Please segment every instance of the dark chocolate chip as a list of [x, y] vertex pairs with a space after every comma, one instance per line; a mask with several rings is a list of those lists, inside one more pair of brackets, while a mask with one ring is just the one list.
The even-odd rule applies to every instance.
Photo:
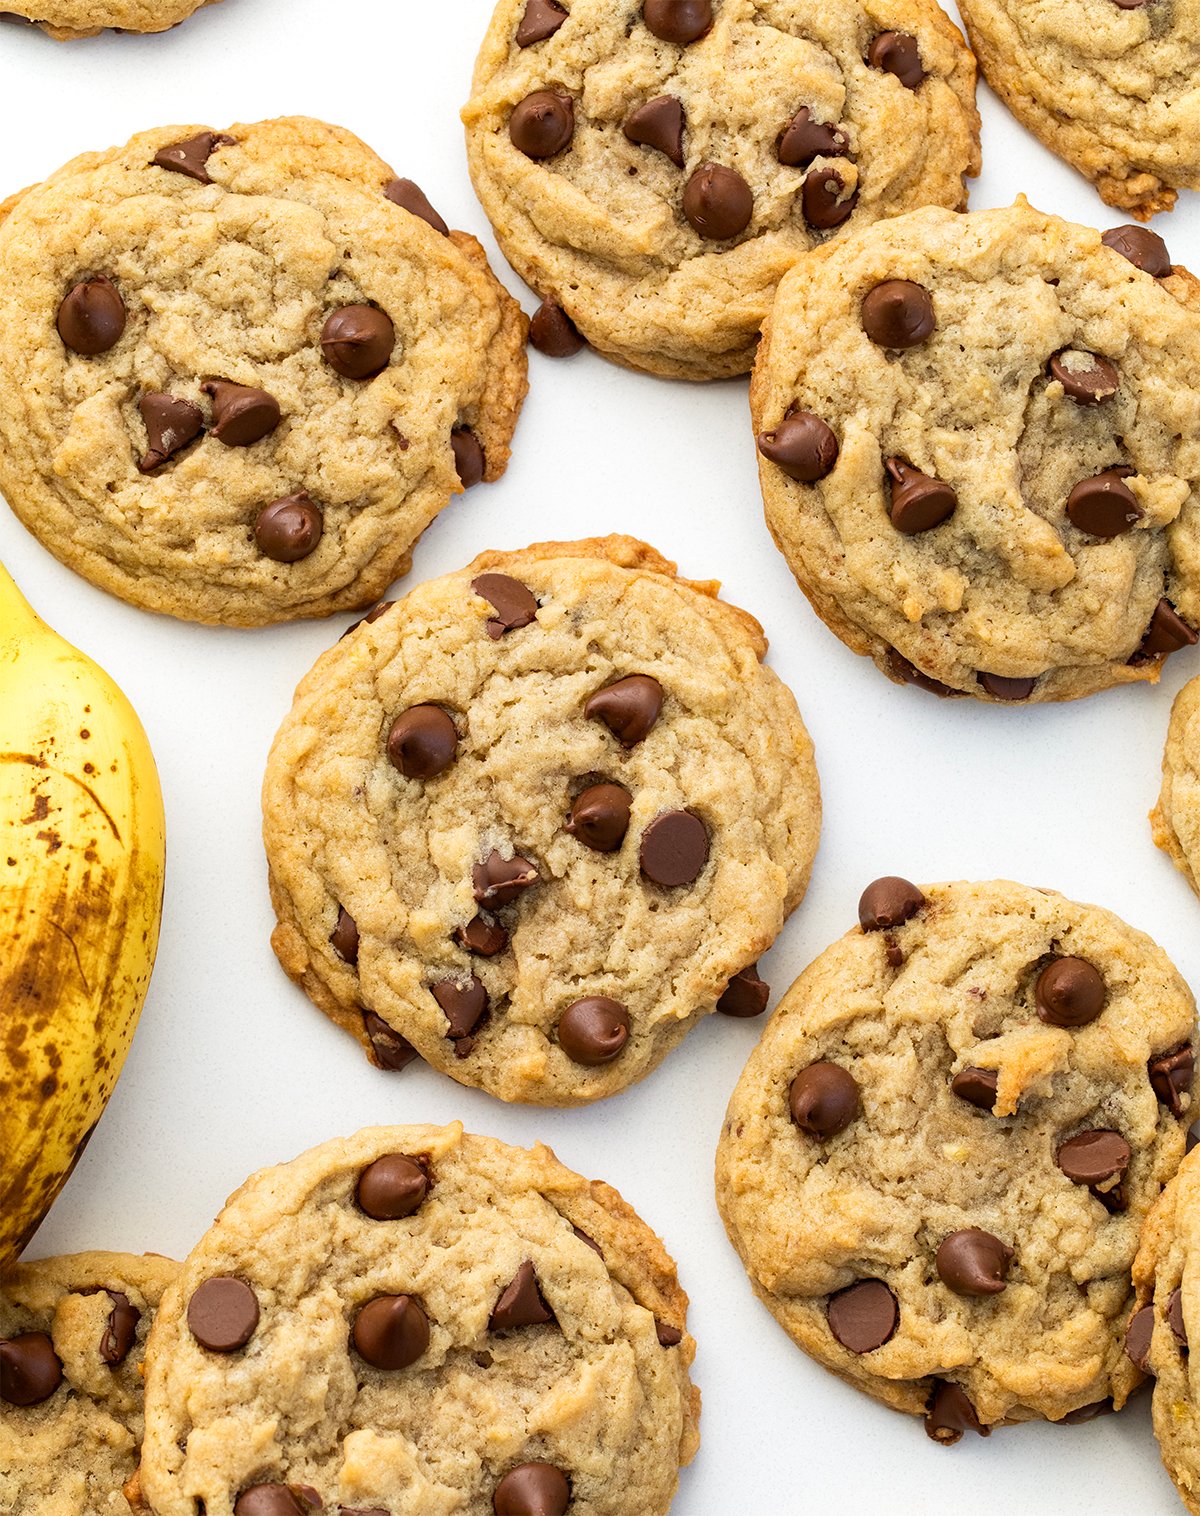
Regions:
[[1148, 1061], [1148, 1073], [1151, 1086], [1158, 1100], [1168, 1108], [1173, 1116], [1180, 1117], [1190, 1108], [1195, 1061], [1192, 1045], [1186, 1042], [1171, 1051], [1155, 1055]]
[[509, 119], [509, 134], [514, 146], [531, 159], [540, 160], [551, 158], [568, 146], [574, 133], [574, 106], [570, 97], [557, 91], [541, 90], [527, 96], [514, 107]]
[[434, 705], [423, 704], [409, 708], [394, 720], [388, 734], [386, 745], [389, 762], [405, 777], [415, 779], [432, 779], [447, 770], [456, 758], [458, 735], [454, 722], [444, 710]]
[[829, 1297], [827, 1309], [828, 1324], [835, 1339], [850, 1352], [860, 1355], [874, 1351], [888, 1342], [894, 1334], [899, 1323], [899, 1310], [896, 1298], [888, 1286], [879, 1280], [867, 1278]]
[[641, 872], [651, 881], [667, 887], [677, 887], [691, 884], [699, 875], [708, 860], [710, 848], [709, 837], [703, 822], [690, 811], [676, 810], [661, 813], [643, 830], [639, 852]]
[[1067, 498], [1066, 513], [1072, 523], [1083, 532], [1102, 539], [1110, 539], [1129, 531], [1144, 514], [1132, 492], [1124, 480], [1135, 472], [1131, 467], [1122, 466], [1102, 472], [1075, 485]]
[[1189, 1346], [1188, 1335], [1183, 1315], [1182, 1300], [1182, 1292], [1180, 1287], [1176, 1287], [1171, 1293], [1167, 1300], [1166, 1318], [1171, 1331], [1179, 1345], [1185, 1349]]
[[866, 61], [872, 66], [894, 75], [907, 89], [916, 90], [927, 76], [922, 64], [917, 39], [906, 32], [888, 30], [875, 37], [869, 47]]
[[457, 474], [464, 490], [475, 486], [483, 480], [486, 468], [486, 461], [483, 448], [476, 434], [470, 427], [457, 426], [452, 428], [450, 441]]
[[533, 1262], [527, 1259], [519, 1267], [513, 1278], [498, 1297], [489, 1320], [489, 1331], [499, 1331], [555, 1321], [554, 1314], [543, 1298]]
[[751, 222], [754, 205], [753, 194], [745, 179], [736, 171], [721, 164], [703, 163], [691, 174], [684, 189], [682, 203], [686, 219], [700, 236], [709, 240], [728, 240], [741, 234]]
[[958, 1442], [965, 1431], [972, 1431], [984, 1436], [990, 1435], [990, 1429], [980, 1423], [974, 1407], [963, 1389], [955, 1383], [937, 1380], [927, 1404], [924, 1424], [927, 1435], [942, 1446], [949, 1446]]
[[585, 704], [585, 716], [589, 719], [599, 720], [615, 735], [624, 747], [631, 748], [647, 736], [661, 713], [663, 693], [658, 681], [649, 676], [635, 674], [620, 679], [593, 694]]
[[496, 1516], [565, 1516], [570, 1502], [570, 1484], [558, 1468], [546, 1462], [530, 1462], [518, 1465], [505, 1474], [496, 1487], [493, 1496], [493, 1510]]
[[488, 1011], [488, 997], [482, 982], [472, 975], [464, 985], [450, 979], [431, 984], [431, 993], [447, 1018], [448, 1026], [445, 1036], [455, 1042], [470, 1037], [475, 1031]]
[[1042, 1021], [1055, 1026], [1076, 1028], [1089, 1024], [1101, 1014], [1107, 997], [1104, 980], [1097, 970], [1085, 960], [1077, 957], [1064, 957], [1052, 961], [1039, 975], [1035, 989], [1037, 1012]]
[[683, 168], [685, 160], [682, 143], [685, 118], [682, 102], [675, 96], [663, 95], [654, 98], [635, 108], [626, 118], [623, 125], [623, 133], [628, 140], [636, 144], [650, 147], [664, 153], [678, 168]]
[[24, 1407], [42, 1403], [55, 1393], [63, 1377], [62, 1364], [54, 1350], [50, 1336], [44, 1332], [33, 1331], [18, 1334], [8, 1339], [0, 1339], [0, 1400], [12, 1405]]
[[[1131, 1150], [1127, 1141], [1117, 1132], [1110, 1130], [1090, 1130], [1078, 1134], [1059, 1146], [1056, 1153], [1056, 1163], [1064, 1175], [1073, 1183], [1089, 1187], [1095, 1193], [1100, 1186], [1123, 1177], [1131, 1160]], [[1096, 1194], [1096, 1198], [1103, 1199], [1107, 1190]]]
[[547, 297], [541, 304], [530, 320], [529, 333], [529, 342], [537, 350], [547, 356], [556, 357], [567, 357], [578, 353], [586, 344], [571, 319], [556, 301]]
[[985, 692], [996, 700], [1010, 702], [1020, 701], [1029, 697], [1036, 685], [1036, 678], [1026, 677], [1011, 677], [983, 671], [978, 671], [976, 677], [978, 682]]
[[283, 563], [299, 562], [315, 551], [323, 534], [323, 512], [305, 490], [275, 500], [261, 509], [256, 519], [254, 533], [256, 544], [265, 557]]
[[468, 952], [483, 957], [493, 957], [504, 951], [509, 942], [509, 933], [502, 924], [480, 913], [455, 931], [455, 938]]
[[187, 1318], [190, 1331], [200, 1345], [213, 1352], [228, 1353], [241, 1349], [250, 1339], [259, 1324], [259, 1305], [253, 1289], [243, 1280], [230, 1276], [215, 1276], [202, 1282], [192, 1294], [187, 1309]]
[[951, 1081], [951, 1091], [959, 1099], [989, 1113], [993, 1110], [998, 1090], [998, 1071], [993, 1069], [970, 1066], [962, 1069]]
[[759, 433], [756, 444], [762, 455], [775, 464], [790, 478], [798, 482], [811, 483], [826, 477], [832, 470], [838, 458], [839, 448], [837, 439], [831, 428], [816, 415], [805, 411], [793, 411], [786, 415], [773, 431]]
[[805, 177], [801, 192], [801, 206], [805, 221], [816, 230], [830, 230], [844, 223], [854, 211], [858, 202], [857, 187], [850, 195], [845, 194], [845, 181], [841, 173], [829, 165], [811, 168]]
[[901, 925], [925, 905], [926, 899], [917, 886], [899, 876], [884, 876], [874, 881], [864, 890], [858, 905], [859, 922], [864, 931], [889, 930]]
[[733, 976], [717, 1002], [717, 1011], [739, 1019], [753, 1018], [759, 1015], [766, 1009], [770, 994], [769, 985], [759, 977], [756, 963], [745, 967]]
[[400, 1370], [416, 1362], [428, 1348], [430, 1335], [428, 1319], [418, 1302], [409, 1294], [378, 1296], [362, 1307], [355, 1320], [352, 1333], [353, 1343], [361, 1357], [373, 1367], [383, 1370]]
[[1139, 648], [1129, 662], [1135, 663], [1154, 656], [1164, 656], [1196, 643], [1199, 635], [1178, 613], [1172, 604], [1164, 597], [1159, 600], [1154, 611], [1146, 634]]
[[123, 1292], [108, 1290], [108, 1294], [113, 1303], [100, 1343], [100, 1354], [103, 1361], [111, 1366], [118, 1366], [125, 1361], [136, 1340], [137, 1329], [141, 1319], [141, 1313]]
[[949, 1234], [938, 1247], [935, 1261], [938, 1274], [944, 1284], [958, 1295], [983, 1296], [997, 1294], [1006, 1289], [1006, 1276], [1014, 1251], [994, 1235], [977, 1228], [965, 1228]]
[[445, 236], [449, 236], [449, 228], [446, 222], [431, 204], [419, 186], [409, 179], [395, 176], [385, 183], [383, 190], [385, 197], [403, 209], [425, 221], [435, 230]]
[[861, 307], [861, 321], [866, 335], [879, 346], [891, 349], [908, 349], [924, 343], [935, 330], [936, 322], [931, 296], [923, 286], [908, 280], [891, 279], [876, 285], [864, 296]]
[[1102, 243], [1132, 263], [1139, 269], [1157, 278], [1166, 278], [1172, 271], [1172, 263], [1165, 243], [1159, 235], [1145, 227], [1132, 224], [1126, 224], [1106, 231], [1101, 238]]
[[[1073, 349], [1063, 349], [1049, 360], [1050, 375], [1061, 384], [1067, 396], [1079, 404], [1096, 405], [1116, 394], [1120, 385], [1118, 371], [1108, 360], [1096, 354], [1079, 352]], [[1075, 361], [1069, 364], [1068, 356]]]
[[660, 1345], [665, 1348], [669, 1348], [677, 1346], [681, 1343], [683, 1335], [681, 1330], [655, 1318], [656, 1335]]
[[1147, 1305], [1134, 1312], [1127, 1326], [1124, 1348], [1125, 1353], [1140, 1371], [1147, 1374], [1151, 1372], [1149, 1359], [1154, 1323], [1154, 1313], [1152, 1305]]
[[306, 1516], [322, 1508], [321, 1499], [309, 1487], [291, 1486], [281, 1483], [265, 1483], [249, 1487], [239, 1495], [234, 1506], [234, 1516]]
[[903, 656], [896, 648], [890, 648], [886, 656], [888, 671], [893, 678], [901, 682], [913, 685], [943, 698], [956, 698], [962, 696], [964, 692], [953, 688], [924, 673]]
[[573, 1062], [589, 1067], [608, 1063], [619, 1055], [628, 1041], [630, 1024], [627, 1009], [615, 1000], [602, 996], [594, 996], [579, 1000], [567, 1007], [558, 1021], [557, 1034], [560, 1047]]
[[210, 131], [203, 131], [195, 136], [162, 148], [155, 154], [152, 162], [154, 166], [186, 176], [202, 184], [208, 184], [212, 182], [207, 169], [207, 161], [217, 146], [229, 145], [236, 141], [232, 137]]
[[327, 363], [338, 373], [350, 379], [362, 380], [375, 376], [387, 367], [395, 342], [394, 325], [385, 312], [373, 306], [358, 304], [337, 308], [325, 321], [321, 335], [321, 347]]
[[515, 35], [517, 47], [525, 48], [552, 36], [568, 18], [568, 12], [555, 0], [528, 0]]
[[572, 1224], [572, 1231], [575, 1237], [581, 1241], [599, 1256], [603, 1259], [603, 1252], [600, 1246], [587, 1234], [579, 1228]]
[[148, 392], [141, 396], [138, 406], [147, 434], [148, 449], [137, 464], [140, 473], [148, 473], [160, 466], [198, 436], [203, 431], [203, 414], [200, 407], [189, 401], [162, 393]]
[[126, 326], [126, 309], [120, 294], [111, 279], [101, 275], [76, 284], [68, 293], [59, 306], [56, 325], [61, 339], [68, 348], [82, 356], [94, 356], [109, 350], [118, 342]]
[[606, 782], [590, 786], [579, 794], [573, 802], [565, 830], [590, 849], [604, 854], [619, 850], [628, 829], [631, 807], [630, 792], [618, 784]]
[[382, 1221], [400, 1219], [412, 1215], [422, 1203], [428, 1191], [429, 1179], [422, 1166], [407, 1155], [397, 1153], [383, 1155], [365, 1167], [361, 1172], [356, 1190], [357, 1205], [371, 1218]]
[[789, 1107], [793, 1122], [805, 1132], [820, 1139], [828, 1139], [843, 1131], [855, 1120], [860, 1110], [859, 1088], [853, 1076], [842, 1066], [826, 1061], [819, 1061], [810, 1065], [794, 1077], [789, 1090]]
[[204, 383], [202, 390], [212, 397], [212, 436], [228, 446], [248, 446], [262, 439], [274, 431], [281, 419], [280, 407], [275, 398], [263, 390], [222, 380]]
[[388, 1071], [401, 1071], [419, 1056], [416, 1049], [377, 1014], [365, 1009], [362, 1014], [365, 1032], [370, 1042], [375, 1063], [381, 1068]]
[[956, 492], [952, 486], [937, 478], [926, 474], [900, 457], [891, 457], [884, 462], [892, 481], [890, 507], [890, 518], [894, 527], [904, 535], [914, 535], [936, 527], [953, 515], [958, 503]]
[[495, 613], [485, 624], [490, 637], [497, 640], [508, 632], [525, 627], [535, 621], [538, 604], [531, 590], [522, 582], [510, 576], [497, 573], [485, 573], [472, 580], [471, 588], [483, 599], [491, 604]]
[[776, 150], [780, 164], [791, 167], [806, 167], [818, 157], [846, 156], [849, 151], [849, 138], [842, 127], [814, 121], [810, 107], [804, 106], [796, 113], [778, 138]]
[[645, 0], [643, 7], [643, 18], [648, 29], [661, 40], [680, 45], [687, 45], [704, 36], [711, 27], [713, 19], [712, 0]]
[[518, 854], [507, 859], [494, 849], [485, 860], [473, 866], [472, 877], [474, 898], [479, 903], [492, 908], [508, 905], [518, 898], [526, 889], [538, 883], [540, 878], [536, 865], [528, 859]]

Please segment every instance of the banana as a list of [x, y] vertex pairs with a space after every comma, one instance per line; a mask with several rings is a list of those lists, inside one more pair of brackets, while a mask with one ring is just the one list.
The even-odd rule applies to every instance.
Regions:
[[158, 776], [146, 734], [129, 702], [108, 675], [39, 619], [0, 563], [0, 1270], [20, 1252], [44, 1217], [89, 1139], [120, 1073], [148, 988], [158, 941], [165, 862], [164, 812]]

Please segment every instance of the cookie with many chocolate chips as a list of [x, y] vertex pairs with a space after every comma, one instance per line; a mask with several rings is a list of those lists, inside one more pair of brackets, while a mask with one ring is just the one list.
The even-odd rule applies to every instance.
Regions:
[[1165, 656], [1196, 641], [1200, 612], [1200, 282], [1172, 263], [1160, 238], [1138, 226], [1101, 233], [1040, 214], [1021, 199], [1011, 208], [956, 215], [932, 208], [883, 222], [811, 256], [785, 277], [766, 329], [750, 392], [768, 525], [815, 611], [855, 651], [869, 655], [890, 678], [939, 694], [1010, 703], [1069, 699], [1124, 682], [1157, 679]]
[[1200, 893], [1200, 679], [1193, 679], [1180, 690], [1173, 703], [1162, 763], [1162, 783], [1158, 802], [1150, 817], [1155, 844], [1169, 854], [1195, 892]]
[[300, 117], [216, 131], [189, 125], [146, 132], [121, 148], [81, 158], [10, 203], [0, 226], [0, 489], [23, 522], [70, 567], [134, 604], [199, 621], [251, 626], [367, 605], [408, 568], [416, 538], [458, 490], [502, 473], [525, 388], [524, 317], [491, 274], [477, 241], [447, 228], [421, 192], [346, 131]]
[[179, 1267], [163, 1257], [91, 1252], [17, 1265], [0, 1278], [0, 1507], [7, 1516], [128, 1516], [129, 1506], [122, 1489], [136, 1473], [142, 1430], [142, 1365], [144, 1346], [160, 1299]]
[[736, 1015], [763, 1009], [767, 991], [752, 970], [804, 893], [817, 841], [821, 808], [810, 742], [790, 691], [761, 663], [767, 645], [754, 619], [717, 599], [717, 585], [685, 581], [652, 549], [627, 537], [483, 554], [464, 570], [424, 584], [328, 650], [305, 679], [271, 749], [264, 786], [264, 832], [277, 925], [271, 941], [283, 966], [322, 1010], [355, 1035], [378, 1063], [393, 1066], [392, 1036], [452, 1077], [510, 1100], [570, 1106], [617, 1092], [645, 1075], [717, 1004]]
[[331, 1142], [247, 1180], [191, 1254], [161, 1310], [149, 1348], [141, 1492], [154, 1516], [309, 1516], [311, 1511], [419, 1516], [662, 1516], [698, 1443], [699, 1396], [688, 1376], [696, 1345], [686, 1331], [687, 1300], [661, 1242], [610, 1187], [570, 1172], [542, 1145], [525, 1152], [455, 1126], [384, 1126]]
[[170, 29], [213, 0], [3, 0], [4, 10], [0, 15], [0, 23], [8, 19], [29, 21], [57, 40], [72, 40], [94, 36], [109, 28], [125, 32], [156, 33]]
[[1194, 1000], [1161, 948], [1107, 911], [1013, 883], [915, 885], [892, 877], [870, 884], [860, 903], [859, 926], [821, 954], [786, 993], [735, 1089], [720, 1138], [716, 1194], [729, 1235], [761, 1300], [800, 1346], [826, 1368], [895, 1409], [923, 1417], [928, 1435], [944, 1444], [1013, 1420], [1076, 1420], [1105, 1401], [1120, 1407], [1142, 1377], [1123, 1349], [1134, 1302], [1131, 1271], [1142, 1221], [1182, 1159], [1193, 1100]]
[[781, 274], [806, 252], [858, 226], [929, 203], [957, 209], [965, 204], [964, 178], [979, 169], [974, 61], [957, 29], [932, 0], [892, 0], [888, 6], [833, 0], [819, 7], [786, 0], [500, 0], [482, 47], [464, 117], [472, 179], [503, 250], [520, 275], [606, 357], [652, 373], [700, 380], [749, 370], [761, 326]]

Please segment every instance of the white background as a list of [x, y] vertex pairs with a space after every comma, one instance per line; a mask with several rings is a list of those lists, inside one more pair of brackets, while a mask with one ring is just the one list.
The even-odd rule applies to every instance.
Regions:
[[[68, 573], [0, 507], [0, 553], [38, 611], [116, 676], [144, 718], [160, 765], [169, 822], [169, 872], [160, 956], [139, 1033], [108, 1112], [31, 1253], [107, 1247], [183, 1254], [248, 1172], [368, 1123], [453, 1120], [518, 1144], [546, 1140], [571, 1167], [614, 1183], [664, 1237], [690, 1294], [704, 1407], [701, 1453], [684, 1477], [672, 1516], [790, 1513], [1009, 1516], [1171, 1516], [1181, 1508], [1158, 1459], [1145, 1403], [1082, 1427], [1015, 1427], [944, 1450], [926, 1440], [919, 1423], [886, 1411], [808, 1362], [754, 1299], [712, 1204], [711, 1162], [725, 1103], [761, 1025], [712, 1016], [643, 1085], [589, 1110], [557, 1112], [507, 1106], [416, 1065], [399, 1075], [379, 1072], [290, 985], [274, 962], [259, 829], [259, 787], [267, 748], [296, 682], [351, 618], [251, 632], [192, 627], [130, 608]], [[743, 380], [700, 387], [636, 376], [587, 353], [563, 362], [530, 352], [531, 388], [507, 476], [455, 500], [418, 545], [412, 582], [459, 567], [481, 549], [622, 530], [645, 536], [693, 577], [722, 577], [727, 596], [757, 614], [772, 640], [771, 662], [795, 691], [817, 747], [826, 820], [811, 891], [763, 967], [777, 992], [853, 920], [861, 887], [883, 872], [923, 879], [1006, 876], [1106, 905], [1158, 938], [1194, 985], [1200, 985], [1200, 907], [1148, 834], [1170, 701], [1200, 657], [1177, 654], [1158, 689], [1140, 685], [1062, 707], [998, 708], [893, 686], [831, 636], [810, 612], [763, 525]], [[499, 273], [530, 311], [535, 303], [497, 255], [467, 178], [458, 116], [490, 1], [224, 0], [162, 37], [116, 36], [62, 45], [20, 27], [0, 25], [0, 195], [43, 177], [70, 157], [166, 122], [225, 126], [293, 111], [350, 126], [424, 189], [449, 221], [483, 236]], [[984, 166], [971, 205], [1001, 206], [1023, 191], [1038, 206], [1102, 226], [1122, 221], [982, 91]], [[1200, 270], [1200, 203], [1188, 195], [1182, 208], [1156, 222], [1177, 260]]]

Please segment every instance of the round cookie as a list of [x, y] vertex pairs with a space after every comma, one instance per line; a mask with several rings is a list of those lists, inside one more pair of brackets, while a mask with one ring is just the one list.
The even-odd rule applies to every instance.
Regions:
[[423, 196], [347, 132], [302, 117], [215, 131], [189, 125], [143, 133], [122, 148], [80, 158], [18, 198], [0, 224], [0, 488], [21, 520], [69, 567], [135, 604], [197, 621], [255, 625], [364, 606], [408, 568], [415, 539], [457, 490], [502, 472], [525, 388], [524, 317], [491, 274], [477, 241], [447, 228]]
[[399, 1067], [414, 1051], [451, 1077], [509, 1100], [571, 1106], [617, 1092], [647, 1074], [719, 1000], [736, 1015], [762, 1010], [767, 992], [753, 968], [805, 891], [819, 832], [820, 801], [811, 745], [790, 691], [761, 662], [767, 646], [757, 622], [717, 598], [717, 585], [676, 579], [674, 566], [633, 538], [610, 538], [482, 555], [463, 571], [423, 584], [330, 648], [304, 680], [272, 747], [264, 783], [264, 832], [277, 925], [271, 942], [285, 970], [384, 1067]]
[[605, 355], [639, 370], [700, 380], [746, 372], [753, 363], [758, 334], [780, 277], [802, 254], [846, 230], [925, 204], [964, 206], [964, 178], [979, 169], [974, 60], [957, 29], [931, 0], [832, 0], [817, 9], [798, 0], [531, 0], [500, 0], [482, 46], [464, 116], [471, 176], [502, 249], [519, 274]]
[[[294, 1510], [285, 1495], [247, 1494], [261, 1485], [292, 1487], [296, 1513], [383, 1510], [390, 1516], [487, 1516], [532, 1512], [576, 1516], [659, 1516], [671, 1504], [680, 1468], [697, 1450], [699, 1397], [687, 1374], [696, 1348], [685, 1327], [687, 1300], [661, 1242], [611, 1188], [566, 1170], [547, 1148], [516, 1149], [452, 1126], [377, 1127], [324, 1145], [246, 1181], [189, 1257], [158, 1318], [149, 1354], [141, 1493], [156, 1516], [241, 1516]], [[541, 1504], [516, 1499], [537, 1489]]]
[[91, 1252], [17, 1265], [0, 1278], [0, 1508], [9, 1516], [128, 1516], [130, 1505], [121, 1490], [136, 1473], [142, 1430], [142, 1358], [153, 1315], [179, 1266], [163, 1257]]
[[1062, 0], [1050, 6], [1035, 0], [961, 0], [960, 10], [984, 76], [1015, 116], [1055, 153], [1092, 180], [1105, 203], [1130, 211], [1141, 220], [1174, 207], [1178, 188], [1200, 189], [1200, 0]]
[[854, 651], [869, 655], [890, 678], [937, 692], [1003, 702], [1071, 699], [1122, 682], [1157, 679], [1165, 654], [1196, 641], [1200, 600], [1200, 283], [1171, 263], [1160, 238], [1137, 226], [1100, 233], [1041, 214], [1020, 199], [1013, 207], [961, 216], [930, 208], [878, 224], [805, 260], [783, 279], [750, 388], [767, 522], [813, 608]]
[[1154, 842], [1169, 855], [1195, 892], [1200, 893], [1200, 679], [1193, 679], [1180, 690], [1173, 704], [1162, 763], [1162, 784], [1158, 802], [1150, 817]]
[[58, 40], [72, 40], [94, 36], [109, 28], [138, 33], [157, 33], [173, 27], [213, 0], [4, 0], [6, 11], [0, 14], [0, 20], [27, 20]]
[[1109, 1401], [1119, 1409], [1141, 1377], [1122, 1349], [1134, 1298], [1130, 1273], [1141, 1223], [1183, 1156], [1191, 1099], [1195, 1002], [1160, 948], [1107, 911], [1009, 882], [915, 885], [891, 877], [870, 885], [860, 901], [860, 925], [820, 955], [787, 992], [734, 1090], [717, 1157], [717, 1197], [726, 1228], [760, 1298], [797, 1344], [823, 1365], [892, 1408], [925, 1417], [928, 1434], [941, 1443], [1012, 1420], [1083, 1418]]

